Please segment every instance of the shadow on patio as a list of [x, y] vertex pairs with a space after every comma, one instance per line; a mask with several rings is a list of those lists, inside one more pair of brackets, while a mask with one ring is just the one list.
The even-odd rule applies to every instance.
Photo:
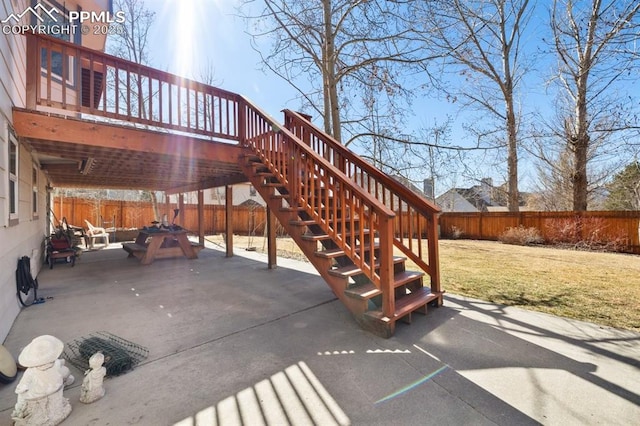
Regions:
[[[258, 253], [241, 251], [231, 259], [212, 246], [200, 252], [198, 259], [158, 260], [148, 267], [127, 256], [117, 243], [106, 249], [84, 253], [74, 268], [63, 264], [39, 272], [40, 294], [48, 301], [21, 311], [4, 345], [14, 354], [39, 334], [53, 334], [65, 342], [104, 330], [148, 348], [149, 358], [129, 373], [105, 381], [106, 396], [91, 406], [78, 403], [83, 372], [72, 370], [77, 382], [65, 392], [74, 409], [66, 423], [99, 425], [114, 424], [191, 424], [197, 415], [241, 419], [246, 424], [276, 424], [273, 408], [254, 405], [264, 397], [259, 391], [269, 382], [275, 404], [290, 422], [297, 423], [297, 414], [321, 423], [313, 412], [311, 399], [298, 388], [299, 377], [316, 380], [345, 415], [334, 414], [335, 422], [359, 424], [489, 424], [588, 423], [630, 424], [639, 417], [640, 373], [640, 335], [450, 296], [445, 307], [430, 310], [427, 318], [416, 316], [411, 327], [399, 326], [393, 339], [381, 339], [360, 329], [348, 312], [309, 264], [280, 258], [277, 270], [266, 269], [266, 258]], [[0, 424], [9, 423], [16, 383], [0, 387]]]

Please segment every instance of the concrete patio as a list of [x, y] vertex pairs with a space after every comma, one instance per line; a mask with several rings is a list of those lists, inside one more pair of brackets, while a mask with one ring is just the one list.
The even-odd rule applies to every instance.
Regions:
[[[105, 380], [106, 397], [88, 406], [78, 402], [83, 372], [71, 367], [77, 381], [65, 391], [74, 409], [64, 425], [149, 425], [196, 424], [196, 419], [217, 419], [219, 424], [278, 424], [286, 419], [292, 423], [375, 425], [592, 424], [628, 425], [640, 422], [640, 334], [448, 295], [443, 308], [431, 309], [427, 316], [415, 316], [412, 325], [398, 324], [394, 338], [385, 340], [361, 330], [309, 264], [280, 258], [277, 270], [266, 270], [266, 256], [240, 249], [233, 258], [224, 258], [224, 252], [209, 244], [196, 260], [160, 260], [142, 267], [136, 259], [127, 258], [119, 243], [106, 249], [84, 253], [74, 268], [61, 263], [39, 272], [40, 295], [48, 301], [22, 310], [4, 344], [15, 355], [36, 336], [49, 333], [66, 342], [104, 330], [148, 348], [149, 358], [127, 374]], [[15, 400], [15, 383], [0, 386], [0, 425], [11, 424], [10, 416]]]

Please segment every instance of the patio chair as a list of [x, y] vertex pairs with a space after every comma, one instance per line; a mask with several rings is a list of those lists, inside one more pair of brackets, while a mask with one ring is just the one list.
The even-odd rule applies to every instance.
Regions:
[[93, 248], [96, 239], [102, 238], [106, 248], [109, 244], [109, 239], [110, 235], [106, 232], [105, 228], [100, 227], [96, 227], [87, 220], [85, 220], [86, 225], [87, 223], [88, 230], [86, 233], [86, 237], [89, 243], [89, 248]]

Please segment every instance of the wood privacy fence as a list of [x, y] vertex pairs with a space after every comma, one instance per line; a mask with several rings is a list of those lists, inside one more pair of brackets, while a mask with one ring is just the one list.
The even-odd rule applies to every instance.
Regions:
[[[601, 238], [622, 241], [622, 251], [640, 254], [639, 228], [640, 211], [589, 211], [580, 213], [572, 212], [538, 212], [442, 213], [439, 217], [440, 237], [491, 240], [498, 240], [508, 227], [536, 227], [546, 241], [550, 241], [563, 223], [579, 220], [583, 223], [581, 231], [584, 235], [596, 231]], [[67, 218], [69, 224], [86, 227], [84, 219], [97, 226], [114, 226], [118, 228], [139, 228], [150, 225], [154, 218], [151, 202], [142, 202], [54, 197], [53, 211], [57, 219]], [[234, 233], [248, 235], [263, 235], [266, 222], [266, 209], [260, 206], [234, 206], [233, 225]], [[204, 229], [207, 234], [223, 233], [225, 229], [225, 206], [215, 205], [204, 205]], [[394, 231], [398, 234], [401, 230], [404, 236], [419, 234], [424, 235], [428, 225], [405, 213]], [[197, 205], [185, 204], [175, 223], [194, 232], [198, 231]], [[160, 214], [166, 214], [171, 222], [176, 204], [159, 203]]]
[[[144, 202], [109, 200], [98, 200], [62, 197], [55, 196], [53, 202], [53, 212], [58, 221], [65, 217], [69, 224], [86, 228], [85, 219], [95, 226], [113, 227], [126, 229], [150, 226], [155, 219], [151, 202]], [[233, 225], [234, 233], [247, 235], [252, 234], [259, 235], [263, 233], [266, 222], [266, 211], [264, 207], [258, 206], [234, 206]], [[204, 205], [204, 229], [206, 234], [214, 234], [224, 232], [226, 226], [224, 205]], [[183, 208], [179, 213], [175, 223], [190, 231], [198, 232], [198, 218], [197, 205], [191, 204], [184, 204]], [[170, 223], [173, 219], [176, 203], [167, 204], [158, 202], [158, 207], [161, 215], [166, 213]]]
[[572, 224], [580, 223], [579, 231], [583, 238], [596, 234], [598, 238], [604, 241], [618, 241], [620, 250], [625, 252], [640, 253], [639, 229], [640, 211], [591, 211], [581, 212], [563, 211], [561, 212], [518, 212], [460, 213], [454, 212], [441, 214], [439, 218], [440, 233], [443, 238], [454, 238], [456, 233], [461, 233], [456, 237], [468, 239], [497, 240], [508, 228], [522, 226], [526, 228], [533, 227], [538, 229], [546, 242], [552, 242], [561, 232]]

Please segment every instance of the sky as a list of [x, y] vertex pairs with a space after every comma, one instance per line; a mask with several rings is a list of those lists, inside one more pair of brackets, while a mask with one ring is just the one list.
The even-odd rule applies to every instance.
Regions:
[[[297, 92], [280, 78], [262, 71], [260, 67], [260, 55], [251, 47], [251, 38], [247, 33], [247, 23], [237, 15], [236, 8], [241, 0], [144, 0], [147, 8], [156, 12], [155, 20], [150, 32], [150, 66], [200, 81], [204, 81], [208, 68], [213, 70], [213, 85], [245, 96], [278, 121], [282, 121], [282, 110], [286, 108], [298, 110], [300, 106], [296, 98]], [[467, 146], [475, 145], [475, 140], [466, 139], [461, 125], [472, 115], [456, 113], [453, 105], [431, 98], [425, 98], [414, 101], [414, 110], [418, 112], [412, 123], [417, 127], [432, 126], [435, 121], [442, 123], [449, 113], [454, 120], [451, 144]], [[539, 71], [525, 81], [527, 97], [523, 102], [527, 108], [553, 110], [551, 101], [546, 95], [542, 76], [552, 64], [537, 64]], [[548, 12], [543, 8], [537, 8], [533, 23], [531, 39], [527, 41], [532, 52], [542, 47], [540, 33], [547, 29]], [[521, 149], [521, 160], [519, 164], [520, 190], [530, 190], [536, 179], [536, 172], [526, 159]], [[501, 171], [486, 167], [485, 176], [493, 178], [494, 184], [502, 184], [506, 174], [506, 165]], [[471, 186], [475, 182], [464, 177], [459, 171], [451, 170], [449, 182], [455, 181], [456, 186]], [[436, 193], [448, 189], [436, 184]], [[314, 124], [323, 126], [317, 118]]]
[[150, 61], [153, 67], [193, 79], [203, 81], [208, 69], [213, 69], [214, 86], [246, 96], [278, 121], [282, 121], [281, 110], [287, 108], [295, 109], [299, 105], [293, 100], [296, 92], [280, 79], [266, 74], [259, 67], [260, 56], [251, 47], [250, 36], [246, 34], [246, 23], [236, 15], [236, 0], [146, 0], [147, 7], [156, 12], [154, 25], [150, 34]]

